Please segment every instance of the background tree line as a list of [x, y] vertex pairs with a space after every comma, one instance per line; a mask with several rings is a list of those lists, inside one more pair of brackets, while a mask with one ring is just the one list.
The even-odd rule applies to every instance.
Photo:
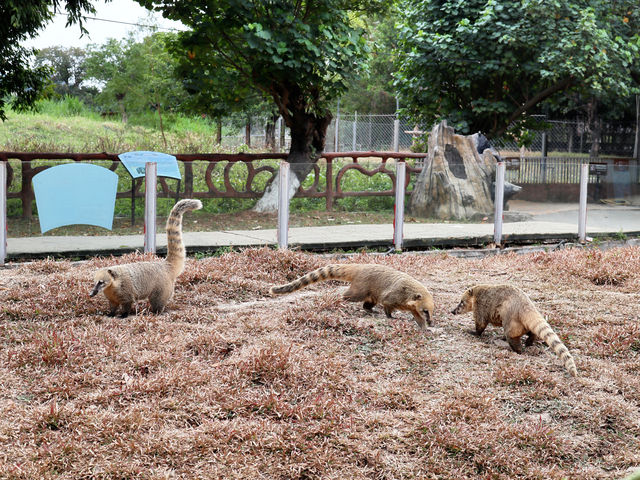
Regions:
[[40, 53], [33, 69], [27, 61], [31, 53], [18, 44], [51, 18], [52, 10], [64, 5], [70, 22], [80, 21], [82, 13], [93, 10], [90, 0], [8, 0], [0, 6], [1, 17], [12, 19], [0, 31], [0, 53], [5, 73], [0, 78], [0, 117], [7, 101], [17, 108], [29, 108], [48, 85], [56, 94], [77, 96], [108, 113], [115, 112], [126, 122], [132, 111], [152, 113], [161, 124], [168, 113], [202, 114], [214, 119], [233, 114], [246, 117], [257, 109], [270, 111], [269, 117], [281, 116], [292, 134], [289, 158], [296, 183], [300, 183], [320, 154], [337, 99], [344, 110], [391, 112], [398, 98], [402, 113], [426, 127], [445, 119], [461, 133], [482, 132], [492, 140], [506, 135], [526, 143], [528, 131], [540, 127], [540, 115], [559, 117], [583, 116], [595, 136], [603, 119], [634, 119], [634, 95], [640, 93], [640, 4], [635, 0], [551, 0], [270, 0], [222, 0], [214, 1], [137, 0], [140, 4], [184, 24], [187, 30], [176, 34], [154, 33], [138, 41], [128, 38], [77, 51], [49, 49]]

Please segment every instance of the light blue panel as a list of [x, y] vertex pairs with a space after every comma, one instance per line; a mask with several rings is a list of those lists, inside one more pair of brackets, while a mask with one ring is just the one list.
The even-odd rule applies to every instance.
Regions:
[[118, 175], [110, 170], [96, 165], [79, 163], [70, 163], [49, 168], [39, 173], [32, 178], [41, 230], [42, 233], [61, 226], [79, 224], [95, 225], [111, 230], [113, 220], [118, 181]]
[[145, 177], [145, 163], [152, 162], [157, 162], [157, 176], [172, 178], [180, 180], [181, 176], [177, 162], [176, 157], [168, 154], [158, 152], [146, 151], [135, 151], [123, 153], [118, 155], [123, 164], [133, 178]]

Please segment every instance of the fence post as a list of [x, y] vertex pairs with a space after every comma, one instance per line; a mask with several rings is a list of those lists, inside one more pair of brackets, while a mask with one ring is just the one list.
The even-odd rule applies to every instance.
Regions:
[[587, 193], [588, 185], [589, 163], [582, 163], [580, 170], [580, 182], [579, 205], [578, 232], [578, 238], [580, 243], [586, 243], [586, 229], [587, 207]]
[[289, 214], [289, 198], [288, 194], [289, 186], [289, 182], [290, 164], [285, 161], [281, 161], [279, 171], [278, 210], [277, 233], [277, 240], [279, 248], [284, 249], [288, 249], [288, 236]]
[[326, 162], [326, 211], [332, 211], [333, 203], [333, 188], [332, 165], [332, 159], [327, 157]]
[[7, 161], [0, 161], [0, 265], [4, 265], [6, 259], [7, 249], [7, 222], [6, 218], [7, 202]]
[[503, 213], [504, 190], [505, 168], [505, 163], [501, 161], [496, 164], [496, 174], [494, 198], [494, 243], [497, 245], [501, 245], [502, 237]]
[[338, 152], [339, 150], [339, 135], [340, 119], [340, 115], [339, 108], [335, 119], [334, 145], [334, 152]]
[[403, 242], [404, 209], [406, 176], [406, 163], [404, 159], [396, 161], [395, 201], [394, 224], [394, 245], [396, 251], [401, 251]]
[[147, 162], [145, 165], [145, 204], [144, 227], [144, 253], [156, 253], [156, 225], [157, 173], [157, 162]]
[[394, 120], [393, 142], [393, 151], [395, 152], [399, 152], [399, 132], [400, 122], [399, 118]]
[[357, 134], [357, 124], [358, 116], [357, 111], [355, 111], [354, 118], [352, 134], [352, 151], [357, 151], [357, 140], [356, 142]]
[[541, 156], [542, 184], [546, 183], [546, 173], [548, 149], [548, 139], [547, 132], [543, 130], [541, 137]]

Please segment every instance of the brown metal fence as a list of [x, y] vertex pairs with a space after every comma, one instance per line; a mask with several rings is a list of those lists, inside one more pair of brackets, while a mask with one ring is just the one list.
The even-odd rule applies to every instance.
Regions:
[[[255, 187], [254, 181], [259, 173], [266, 172], [271, 176], [266, 185], [273, 179], [277, 166], [259, 163], [266, 160], [286, 160], [287, 153], [240, 153], [236, 154], [175, 154], [175, 158], [184, 165], [184, 175], [181, 191], [176, 192], [176, 187], [171, 187], [164, 178], [158, 178], [161, 189], [158, 196], [165, 197], [212, 198], [259, 198], [264, 191]], [[410, 159], [423, 160], [427, 154], [403, 152], [342, 152], [323, 154], [318, 163], [314, 165], [314, 180], [312, 185], [306, 188], [300, 187], [296, 196], [310, 198], [326, 198], [326, 209], [331, 211], [335, 199], [363, 196], [395, 196], [395, 172], [393, 168], [388, 168], [388, 159], [403, 161]], [[37, 161], [110, 161], [109, 169], [114, 171], [121, 165], [117, 154], [105, 153], [62, 153], [0, 152], [0, 161], [7, 161], [8, 173], [8, 198], [21, 198], [23, 217], [28, 218], [32, 217], [32, 206], [34, 198], [32, 183], [33, 176], [54, 165], [32, 165]], [[379, 173], [390, 177], [393, 188], [383, 191], [346, 191], [342, 189], [342, 179], [347, 171], [356, 169], [365, 175], [371, 176]], [[204, 162], [208, 164], [204, 173], [207, 190], [194, 190], [194, 162]], [[231, 168], [238, 163], [243, 163], [247, 169], [246, 181], [240, 187], [231, 178]], [[142, 197], [142, 178], [132, 182], [132, 189], [118, 192], [118, 198], [132, 197]], [[223, 188], [217, 188], [212, 176], [217, 164], [225, 164], [223, 171]], [[9, 160], [20, 160], [20, 186], [13, 184], [18, 180]], [[422, 168], [407, 166], [407, 186], [411, 180], [411, 176], [420, 172]], [[324, 186], [320, 185], [320, 167], [326, 164], [326, 181]], [[338, 159], [348, 160], [334, 172], [334, 165]]]

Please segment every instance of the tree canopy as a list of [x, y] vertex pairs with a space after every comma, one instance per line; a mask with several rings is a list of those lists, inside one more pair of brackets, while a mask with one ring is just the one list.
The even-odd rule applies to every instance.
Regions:
[[45, 66], [29, 67], [35, 51], [19, 46], [21, 42], [36, 34], [38, 30], [50, 21], [55, 12], [61, 11], [63, 6], [68, 19], [68, 25], [77, 22], [81, 24], [81, 15], [87, 12], [91, 13], [95, 11], [90, 0], [3, 0], [0, 5], [0, 40], [0, 119], [5, 120], [6, 99], [11, 98], [12, 106], [18, 110], [31, 107], [46, 84], [49, 72], [49, 68]]
[[401, 95], [401, 103], [413, 117], [426, 123], [446, 119], [463, 133], [479, 131], [493, 137], [508, 133], [517, 134], [531, 118], [528, 114], [541, 104], [562, 92], [578, 93], [583, 97], [626, 97], [640, 90], [640, 4], [635, 0], [611, 1], [607, 0], [555, 1], [537, 0], [486, 1], [466, 0], [402, 0], [401, 5], [402, 21], [399, 26], [402, 53], [399, 57], [396, 85]]
[[209, 68], [202, 74], [210, 76], [211, 86], [219, 86], [219, 70], [233, 72], [237, 81], [231, 88], [236, 91], [241, 84], [247, 85], [247, 90], [256, 89], [271, 97], [291, 132], [291, 147], [288, 158], [292, 165], [292, 172], [299, 184], [306, 176], [324, 148], [326, 131], [331, 119], [330, 106], [346, 89], [349, 82], [365, 64], [367, 49], [362, 29], [355, 24], [354, 19], [359, 13], [376, 11], [387, 4], [387, 0], [269, 0], [136, 0], [143, 6], [161, 11], [165, 17], [182, 22], [192, 30], [180, 34], [184, 55], [202, 64], [202, 57]]

